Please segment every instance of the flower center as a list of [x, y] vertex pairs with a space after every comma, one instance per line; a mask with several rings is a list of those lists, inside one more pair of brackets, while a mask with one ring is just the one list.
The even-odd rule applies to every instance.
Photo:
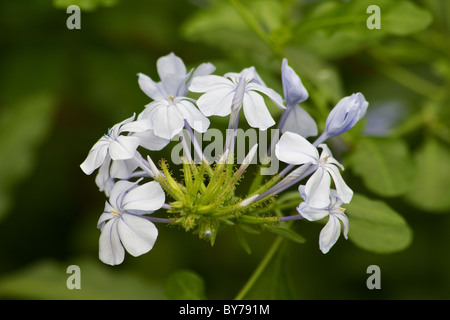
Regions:
[[119, 212], [115, 210], [111, 210], [111, 214], [115, 217], [119, 216], [120, 212]]
[[170, 94], [169, 94], [168, 98], [168, 102], [171, 104], [175, 103], [174, 102], [174, 96]]

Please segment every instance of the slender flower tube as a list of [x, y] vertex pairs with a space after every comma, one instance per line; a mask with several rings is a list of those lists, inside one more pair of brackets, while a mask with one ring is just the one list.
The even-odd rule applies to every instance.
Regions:
[[312, 175], [307, 181], [305, 191], [308, 198], [310, 206], [317, 208], [322, 208], [327, 207], [329, 203], [331, 179], [332, 177], [336, 187], [338, 195], [345, 203], [349, 203], [353, 195], [353, 191], [348, 187], [340, 175], [339, 168], [343, 169], [342, 165], [335, 159], [332, 156], [331, 152], [327, 146], [322, 143], [319, 147], [323, 149], [320, 157], [318, 150], [308, 141], [300, 135], [286, 131], [281, 137], [275, 148], [275, 153], [278, 159], [289, 164], [298, 165], [310, 164], [316, 167], [316, 171]]
[[[285, 109], [280, 95], [265, 85], [257, 73], [254, 67], [250, 67], [238, 73], [227, 73], [223, 77], [215, 75], [210, 75], [195, 77], [192, 81], [189, 90], [193, 92], [205, 93], [196, 101], [199, 108], [205, 116], [226, 116], [237, 110], [235, 106], [239, 105], [238, 100], [242, 101], [244, 114], [250, 126], [261, 130], [265, 130], [274, 125], [275, 122], [269, 112], [263, 98], [260, 94], [261, 93], [268, 97], [281, 109]], [[242, 83], [241, 79], [245, 79], [245, 83]], [[242, 95], [239, 93], [243, 91]], [[244, 88], [241, 87], [245, 84]]]
[[325, 130], [319, 138], [314, 143], [316, 146], [323, 142], [329, 138], [339, 135], [347, 131], [355, 125], [366, 113], [368, 107], [368, 103], [362, 93], [355, 93], [350, 96], [342, 98], [330, 112], [327, 118], [325, 126]]
[[185, 97], [188, 93], [188, 87], [190, 83], [195, 77], [211, 73], [216, 69], [213, 65], [208, 63], [200, 65], [195, 71], [186, 72], [186, 68], [182, 60], [172, 53], [169, 55], [159, 58], [157, 62], [157, 70], [161, 81], [157, 84], [149, 77], [141, 73], [138, 74], [138, 82], [142, 91], [154, 101], [146, 105], [146, 107], [138, 117], [140, 119], [148, 119], [154, 134], [162, 138], [171, 139], [182, 131], [185, 121], [195, 130], [199, 132], [204, 132], [208, 129], [210, 122], [195, 106], [195, 100]]
[[132, 182], [121, 180], [115, 184], [111, 191], [110, 200], [106, 202], [104, 212], [100, 217], [98, 223], [98, 227], [101, 231], [99, 242], [99, 257], [102, 262], [111, 265], [116, 265], [123, 262], [125, 255], [125, 250], [135, 257], [146, 253], [152, 249], [158, 235], [158, 230], [154, 224], [141, 215], [152, 213], [156, 210], [160, 209], [164, 204], [165, 196], [164, 192], [158, 183], [154, 181], [146, 183], [140, 186]]
[[324, 254], [328, 252], [333, 245], [337, 242], [341, 232], [341, 222], [343, 227], [343, 234], [346, 240], [348, 238], [349, 222], [348, 218], [344, 213], [345, 209], [342, 208], [343, 201], [338, 196], [336, 190], [332, 189], [330, 192], [329, 205], [323, 208], [316, 208], [311, 206], [305, 191], [305, 186], [301, 185], [299, 188], [299, 192], [305, 201], [300, 204], [297, 208], [297, 210], [301, 216], [310, 221], [315, 221], [320, 220], [328, 216], [328, 221], [320, 233], [319, 238], [319, 245], [320, 249]]

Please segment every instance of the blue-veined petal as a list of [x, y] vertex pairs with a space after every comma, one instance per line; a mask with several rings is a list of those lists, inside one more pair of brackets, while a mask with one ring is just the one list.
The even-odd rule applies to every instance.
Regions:
[[158, 231], [155, 225], [151, 222], [138, 216], [127, 214], [123, 214], [118, 222], [118, 232], [122, 243], [127, 252], [136, 257], [150, 251], [153, 247], [158, 235]]

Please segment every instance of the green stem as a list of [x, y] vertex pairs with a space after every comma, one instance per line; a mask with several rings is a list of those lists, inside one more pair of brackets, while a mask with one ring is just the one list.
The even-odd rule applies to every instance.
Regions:
[[262, 274], [276, 253], [279, 249], [284, 239], [284, 238], [278, 236], [272, 245], [250, 278], [234, 299], [235, 300], [242, 300], [248, 293]]

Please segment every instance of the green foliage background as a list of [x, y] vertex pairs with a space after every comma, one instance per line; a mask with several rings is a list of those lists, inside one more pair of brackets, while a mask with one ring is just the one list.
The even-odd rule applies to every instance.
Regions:
[[[450, 96], [450, 3], [445, 0], [324, 0], [253, 0], [249, 1], [195, 0], [188, 1], [106, 0], [1, 1], [0, 10], [0, 299], [230, 299], [235, 297], [255, 299], [450, 299]], [[322, 224], [299, 221], [290, 226], [306, 240], [305, 244], [284, 240], [269, 232], [247, 236], [244, 250], [233, 232], [226, 231], [218, 237], [214, 246], [178, 229], [161, 226], [159, 238], [152, 252], [138, 258], [127, 257], [122, 265], [114, 267], [105, 266], [97, 258], [99, 232], [96, 223], [106, 200], [96, 187], [93, 176], [85, 176], [79, 167], [93, 144], [110, 127], [142, 109], [149, 99], [138, 88], [136, 74], [142, 71], [157, 80], [156, 59], [171, 52], [178, 54], [190, 68], [208, 60], [216, 65], [218, 74], [254, 66], [267, 84], [281, 93], [280, 70], [282, 57], [286, 57], [310, 93], [310, 99], [303, 104], [323, 128], [327, 114], [339, 99], [354, 92], [361, 91], [370, 103], [368, 118], [343, 136], [329, 143], [346, 168], [344, 178], [357, 195], [347, 209], [350, 220], [350, 240], [341, 239], [327, 255], [320, 253], [317, 241]], [[70, 3], [81, 7], [81, 30], [70, 30], [65, 26], [68, 15], [65, 10]], [[66, 289], [67, 267], [73, 264], [81, 267], [81, 290]], [[366, 25], [368, 5], [378, 5], [381, 10], [381, 29], [369, 30]], [[368, 290], [366, 268], [377, 264], [381, 270], [381, 290]], [[270, 248], [274, 248], [271, 258], [248, 289], [240, 292]], [[391, 126], [381, 134], [373, 134], [374, 123]], [[216, 126], [226, 125], [226, 119], [216, 118]], [[296, 213], [293, 209], [283, 209], [285, 215]], [[274, 117], [281, 115], [273, 108]]]

